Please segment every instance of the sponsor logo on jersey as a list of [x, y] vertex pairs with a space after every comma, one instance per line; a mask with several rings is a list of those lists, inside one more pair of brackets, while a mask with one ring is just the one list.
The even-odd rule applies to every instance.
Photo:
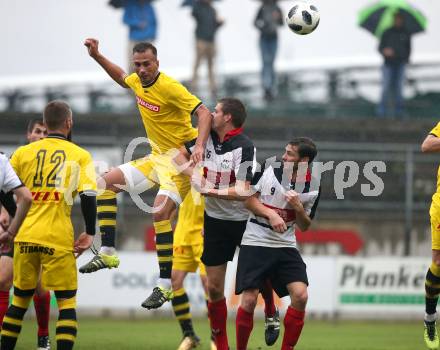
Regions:
[[223, 159], [221, 163], [221, 168], [224, 169], [229, 169], [231, 164], [231, 161], [227, 159]]
[[33, 201], [36, 202], [59, 202], [61, 197], [61, 196], [60, 192], [54, 191], [35, 191], [37, 192], [32, 192]]
[[142, 106], [154, 112], [159, 112], [160, 110], [160, 106], [157, 106], [148, 102], [144, 100], [138, 96], [136, 96], [137, 103]]
[[275, 211], [285, 222], [285, 223], [289, 223], [295, 220], [296, 218], [296, 213], [294, 209], [284, 208], [279, 208], [272, 206], [269, 205], [265, 203], [263, 203], [264, 206], [269, 208]]

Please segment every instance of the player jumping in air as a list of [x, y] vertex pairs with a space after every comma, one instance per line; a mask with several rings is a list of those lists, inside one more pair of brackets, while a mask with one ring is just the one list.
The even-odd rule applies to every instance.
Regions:
[[[153, 218], [156, 235], [156, 244], [160, 273], [160, 278], [152, 293], [141, 305], [147, 309], [159, 308], [163, 303], [172, 299], [171, 277], [173, 246], [173, 232], [170, 220], [172, 214], [191, 188], [188, 177], [173, 170], [172, 161], [173, 150], [177, 150], [186, 142], [196, 139], [192, 160], [196, 164], [202, 160], [206, 143], [211, 125], [211, 114], [198, 98], [193, 95], [180, 83], [159, 70], [159, 64], [156, 47], [149, 43], [139, 43], [133, 47], [133, 62], [136, 72], [129, 75], [101, 54], [98, 49], [98, 39], [86, 39], [85, 44], [91, 57], [108, 73], [110, 77], [122, 87], [133, 91], [152, 150], [148, 156], [129, 162], [111, 170], [98, 180], [98, 188], [105, 188], [105, 192], [98, 197], [98, 217], [102, 241], [101, 251], [87, 264], [79, 269], [81, 273], [93, 272], [103, 268], [117, 267], [119, 263], [115, 250], [116, 211], [117, 209], [116, 194], [124, 188], [129, 191], [142, 182], [150, 182], [159, 185], [159, 191], [154, 202]], [[191, 126], [191, 115], [198, 116], [198, 130]]]

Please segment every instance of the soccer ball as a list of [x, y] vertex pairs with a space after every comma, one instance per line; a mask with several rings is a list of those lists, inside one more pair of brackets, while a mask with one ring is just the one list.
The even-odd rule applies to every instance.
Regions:
[[296, 1], [288, 13], [286, 18], [286, 22], [288, 26], [294, 33], [302, 35], [309, 34], [315, 30], [319, 23], [320, 19], [320, 15], [317, 7], [305, 1]]

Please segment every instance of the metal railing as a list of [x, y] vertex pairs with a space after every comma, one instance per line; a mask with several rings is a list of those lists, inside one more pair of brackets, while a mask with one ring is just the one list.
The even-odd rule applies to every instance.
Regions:
[[[375, 114], [375, 106], [380, 93], [381, 75], [378, 65], [330, 68], [315, 68], [279, 71], [278, 75], [277, 98], [269, 103], [263, 99], [259, 72], [250, 72], [222, 74], [218, 77], [219, 85], [219, 96], [234, 96], [242, 99], [253, 111], [260, 111], [268, 115], [291, 114], [297, 112], [305, 112], [311, 115], [332, 117], [349, 116], [371, 116]], [[48, 101], [55, 99], [64, 99], [69, 101], [75, 111], [85, 113], [94, 112], [123, 113], [136, 108], [131, 94], [105, 79], [82, 82], [77, 79], [71, 82], [59, 82], [15, 88], [11, 86], [0, 88], [0, 111], [32, 112], [41, 110]], [[407, 116], [431, 116], [438, 108], [440, 85], [440, 63], [432, 63], [409, 66], [405, 88]], [[211, 106], [216, 103], [208, 93], [209, 89], [203, 85], [204, 79], [202, 79], [202, 86], [196, 93], [207, 104]]]

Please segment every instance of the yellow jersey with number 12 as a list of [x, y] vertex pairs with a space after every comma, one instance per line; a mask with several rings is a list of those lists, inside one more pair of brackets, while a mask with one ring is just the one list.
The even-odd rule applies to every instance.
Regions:
[[14, 242], [29, 242], [61, 249], [73, 250], [74, 234], [70, 216], [74, 197], [81, 192], [96, 194], [96, 175], [91, 156], [87, 151], [69, 141], [63, 135], [51, 134], [46, 138], [18, 148], [11, 157], [11, 164], [20, 179], [32, 193], [33, 203], [16, 237]]
[[125, 78], [125, 83], [132, 89], [135, 94], [137, 103], [153, 154], [163, 154], [174, 148], [178, 149], [185, 143], [192, 140], [197, 137], [197, 130], [191, 125], [191, 116], [194, 112], [202, 103], [198, 98], [193, 95], [179, 82], [165, 74], [160, 72], [156, 78], [147, 86], [143, 86], [141, 80], [135, 72]]

